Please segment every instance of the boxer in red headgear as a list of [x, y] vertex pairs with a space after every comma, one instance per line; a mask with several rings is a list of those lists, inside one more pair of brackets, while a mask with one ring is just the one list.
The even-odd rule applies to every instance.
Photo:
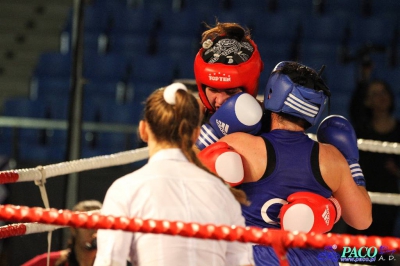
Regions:
[[237, 23], [219, 23], [214, 27], [209, 29], [202, 34], [202, 47], [197, 54], [194, 63], [194, 71], [200, 99], [205, 117], [200, 136], [195, 146], [200, 150], [216, 142], [220, 138], [228, 134], [235, 132], [247, 132], [253, 134], [257, 134], [261, 128], [262, 109], [256, 98], [258, 90], [258, 81], [263, 68], [263, 64], [256, 45], [251, 39], [249, 32]]
[[197, 54], [195, 59], [194, 66], [195, 77], [202, 105], [211, 113], [215, 112], [229, 97], [240, 92], [244, 92], [256, 97], [258, 90], [258, 83], [259, 77], [263, 69], [263, 63], [256, 44], [252, 41], [248, 30], [235, 23], [219, 23], [214, 27], [209, 29], [202, 34], [202, 47]]

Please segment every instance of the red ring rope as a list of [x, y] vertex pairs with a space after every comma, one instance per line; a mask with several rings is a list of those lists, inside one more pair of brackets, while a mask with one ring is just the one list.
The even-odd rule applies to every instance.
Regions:
[[[36, 222], [40, 223], [84, 228], [99, 229], [110, 229], [137, 232], [176, 235], [190, 237], [243, 242], [250, 242], [263, 245], [272, 246], [281, 260], [281, 265], [288, 265], [285, 255], [287, 249], [292, 247], [322, 249], [327, 246], [337, 245], [337, 251], [342, 249], [346, 246], [351, 246], [356, 248], [365, 247], [376, 247], [385, 246], [396, 253], [400, 253], [400, 239], [392, 237], [356, 236], [345, 234], [334, 234], [330, 233], [326, 234], [292, 232], [275, 229], [262, 229], [254, 227], [243, 227], [235, 226], [189, 223], [177, 221], [147, 220], [136, 218], [106, 216], [96, 213], [90, 214], [79, 212], [75, 212], [67, 210], [45, 209], [38, 207], [31, 208], [24, 206], [4, 205], [0, 205], [0, 219], [9, 221], [26, 222]], [[11, 233], [0, 233], [0, 238]], [[26, 230], [22, 227], [16, 230]]]

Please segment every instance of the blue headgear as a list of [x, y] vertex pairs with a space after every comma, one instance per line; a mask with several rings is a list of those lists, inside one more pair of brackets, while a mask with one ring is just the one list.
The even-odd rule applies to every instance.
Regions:
[[[322, 80], [322, 79], [316, 76], [318, 79], [313, 84], [315, 89], [302, 86], [293, 82], [289, 76], [285, 74], [277, 72], [276, 71], [281, 69], [287, 62], [281, 62], [276, 65], [271, 74], [264, 92], [264, 105], [265, 109], [275, 112], [283, 112], [304, 119], [313, 125], [318, 121], [325, 107], [329, 94], [330, 96], [329, 90]], [[296, 63], [301, 67], [306, 67], [306, 66]]]

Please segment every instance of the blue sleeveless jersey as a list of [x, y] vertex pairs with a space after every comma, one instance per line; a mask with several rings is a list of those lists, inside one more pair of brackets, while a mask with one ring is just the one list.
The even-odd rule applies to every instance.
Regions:
[[[288, 196], [296, 192], [302, 191], [313, 192], [327, 198], [332, 195], [331, 191], [322, 180], [319, 182], [314, 175], [312, 167], [311, 156], [315, 142], [304, 133], [284, 130], [274, 130], [268, 133], [264, 133], [260, 136], [269, 141], [275, 152], [275, 168], [270, 158], [273, 154], [268, 154], [269, 158], [267, 168], [274, 167], [274, 170], [267, 176], [266, 172], [260, 181], [240, 184], [240, 188], [247, 194], [248, 200], [252, 203], [248, 206], [242, 206], [242, 211], [248, 226], [254, 226], [264, 228], [280, 228], [280, 222], [278, 217], [281, 207], [285, 203]], [[295, 249], [291, 249], [288, 253], [288, 258], [291, 265], [338, 265], [338, 262], [328, 261], [321, 262], [317, 259], [319, 250]], [[279, 265], [277, 258], [272, 248], [261, 246], [254, 246], [254, 256], [257, 266], [262, 265]]]

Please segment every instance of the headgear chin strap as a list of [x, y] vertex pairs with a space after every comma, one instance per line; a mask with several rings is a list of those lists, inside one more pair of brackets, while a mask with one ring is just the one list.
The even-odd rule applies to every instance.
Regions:
[[324, 109], [328, 99], [328, 95], [324, 94], [330, 91], [318, 76], [317, 79], [314, 83], [314, 89], [310, 88], [294, 83], [288, 75], [276, 71], [283, 67], [286, 62], [281, 62], [276, 66], [271, 74], [264, 92], [264, 108], [276, 113], [281, 112], [285, 113], [304, 119], [313, 125], [318, 121]]
[[205, 93], [205, 86], [221, 90], [236, 88], [243, 88], [244, 92], [248, 93], [255, 97], [257, 96], [258, 88], [258, 81], [260, 74], [263, 69], [263, 63], [256, 45], [252, 40], [241, 42], [223, 36], [219, 36], [212, 40], [206, 40], [203, 44], [203, 46], [197, 54], [194, 63], [194, 67], [195, 77], [198, 88], [200, 98], [205, 107], [210, 111], [214, 111]]

